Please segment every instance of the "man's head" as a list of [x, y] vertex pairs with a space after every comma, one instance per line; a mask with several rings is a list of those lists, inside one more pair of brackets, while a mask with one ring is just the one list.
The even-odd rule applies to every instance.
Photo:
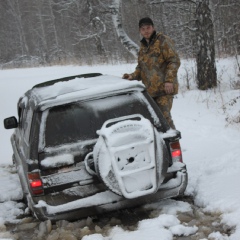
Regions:
[[152, 19], [148, 17], [146, 17], [139, 20], [139, 28], [140, 28], [145, 25], [150, 25], [154, 26]]
[[151, 18], [147, 17], [140, 19], [139, 22], [139, 30], [141, 35], [147, 40], [149, 40], [154, 31], [155, 31], [153, 22]]

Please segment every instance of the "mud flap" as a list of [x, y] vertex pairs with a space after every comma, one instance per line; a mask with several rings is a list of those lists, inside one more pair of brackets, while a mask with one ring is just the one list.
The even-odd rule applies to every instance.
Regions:
[[[150, 121], [144, 118], [140, 115], [130, 115], [132, 116], [123, 117], [106, 121], [102, 127], [98, 132], [99, 138], [95, 146], [93, 153], [93, 157], [96, 173], [102, 180], [109, 189], [118, 194], [130, 199], [150, 194], [156, 192], [159, 186], [159, 168], [160, 164], [156, 162], [156, 152], [159, 153], [162, 149], [156, 149], [156, 145], [154, 128]], [[159, 157], [162, 154], [158, 154]]]

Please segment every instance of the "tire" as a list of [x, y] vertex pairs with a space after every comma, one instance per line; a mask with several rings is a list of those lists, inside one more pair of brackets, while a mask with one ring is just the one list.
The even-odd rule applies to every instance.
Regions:
[[131, 120], [119, 121], [113, 124], [104, 124], [102, 128], [99, 132], [99, 138], [94, 148], [93, 155], [96, 174], [111, 191], [126, 198], [134, 198], [156, 192], [163, 179], [162, 173], [163, 151], [163, 140], [156, 135], [157, 132], [150, 122], [150, 121], [142, 117], [141, 121]]

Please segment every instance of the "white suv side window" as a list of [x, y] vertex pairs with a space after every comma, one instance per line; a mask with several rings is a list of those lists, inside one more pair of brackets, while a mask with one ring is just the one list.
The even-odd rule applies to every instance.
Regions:
[[30, 132], [31, 128], [31, 125], [33, 113], [31, 109], [30, 109], [28, 104], [27, 103], [26, 99], [23, 99], [22, 104], [22, 108], [20, 107], [21, 110], [19, 111], [20, 115], [20, 127], [22, 130], [23, 138], [26, 144], [28, 145], [29, 141]]
[[24, 118], [23, 126], [24, 140], [28, 145], [30, 133], [31, 127], [31, 125], [33, 113], [31, 109], [27, 111], [27, 109], [25, 109], [23, 113], [23, 120]]

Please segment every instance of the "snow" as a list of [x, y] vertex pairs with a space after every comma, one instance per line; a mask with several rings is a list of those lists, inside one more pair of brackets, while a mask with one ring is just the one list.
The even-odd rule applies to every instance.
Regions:
[[[35, 95], [42, 100], [41, 104], [42, 106], [42, 110], [49, 106], [53, 106], [57, 104], [61, 104], [70, 102], [74, 99], [83, 99], [90, 95], [102, 94], [110, 91], [114, 92], [123, 91], [127, 88], [128, 89], [132, 87], [133, 89], [137, 87], [141, 89], [145, 86], [140, 82], [135, 80], [133, 81], [129, 81], [115, 76], [107, 75], [102, 75], [102, 76], [87, 78], [76, 78], [70, 81], [58, 82], [48, 87], [33, 88], [33, 95]], [[81, 91], [81, 94], [78, 93]]]
[[179, 220], [174, 216], [167, 214], [163, 214], [153, 219], [144, 220], [140, 221], [138, 225], [138, 229], [135, 231], [124, 231], [119, 226], [114, 227], [110, 233], [109, 237], [104, 237], [99, 234], [92, 235], [83, 237], [83, 240], [107, 240], [111, 239], [118, 240], [146, 239], [155, 240], [159, 239], [164, 240], [169, 240], [173, 239], [173, 235], [180, 236], [182, 235], [187, 236], [191, 234], [196, 233], [198, 227], [188, 227], [181, 225]]
[[[239, 186], [240, 178], [240, 163], [239, 159], [240, 153], [240, 124], [236, 122], [239, 115], [240, 103], [240, 89], [233, 89], [234, 82], [238, 80], [236, 62], [234, 58], [219, 59], [216, 63], [219, 85], [215, 90], [201, 91], [197, 90], [194, 79], [195, 69], [194, 60], [182, 60], [182, 64], [179, 72], [180, 92], [174, 100], [172, 114], [175, 124], [182, 135], [181, 144], [183, 152], [183, 160], [187, 166], [189, 177], [189, 182], [185, 193], [192, 196], [196, 205], [203, 208], [207, 212], [216, 212], [221, 213], [222, 223], [235, 229], [230, 236], [224, 235], [219, 232], [212, 232], [207, 238], [223, 240], [240, 240], [240, 190]], [[2, 123], [4, 118], [11, 116], [17, 116], [16, 104], [20, 96], [34, 85], [47, 80], [93, 72], [121, 76], [126, 72], [132, 72], [136, 64], [122, 64], [124, 65], [82, 66], [58, 66], [41, 68], [0, 70], [0, 93], [1, 110], [0, 115]], [[84, 236], [82, 240], [116, 240], [121, 239], [158, 240], [160, 235], [162, 240], [169, 240], [176, 236], [195, 234], [198, 230], [196, 226], [186, 226], [178, 220], [178, 212], [191, 212], [190, 203], [168, 199], [144, 206], [162, 210], [161, 214], [153, 218], [140, 221], [137, 228], [132, 231], [125, 230], [118, 226], [109, 231], [107, 236], [98, 233]], [[4, 130], [3, 125], [0, 129], [0, 142], [1, 146], [0, 167], [1, 192], [0, 199], [0, 239], [11, 239], [11, 235], [7, 232], [5, 224], [9, 222], [18, 222], [17, 216], [23, 213], [23, 204], [16, 201], [22, 197], [19, 180], [14, 170], [10, 165], [12, 152], [10, 141], [12, 130]], [[190, 90], [187, 91], [186, 72], [190, 78]], [[98, 201], [103, 202], [100, 194]], [[53, 206], [51, 212], [57, 211]], [[236, 103], [232, 100], [238, 97]], [[109, 197], [116, 196], [109, 193]]]
[[46, 168], [50, 168], [62, 166], [66, 165], [70, 165], [74, 163], [74, 156], [70, 154], [64, 154], [60, 155], [52, 157], [48, 157], [41, 161], [41, 165]]
[[[132, 87], [138, 86], [143, 87], [143, 83], [136, 81], [128, 81], [123, 79], [119, 79], [119, 77], [107, 75], [103, 75], [101, 76], [85, 78], [83, 77], [81, 78], [77, 77], [73, 80], [69, 81], [58, 82], [52, 85], [47, 87], [42, 87], [36, 88], [35, 87], [33, 91], [42, 98], [44, 99], [53, 98], [61, 98], [61, 95], [68, 94], [75, 94], [72, 92], [77, 91], [82, 91], [81, 95], [88, 91], [89, 89], [90, 93], [88, 94], [92, 94], [92, 92], [105, 92], [111, 90], [116, 90], [123, 89], [130, 86], [134, 86]], [[99, 88], [99, 84], [100, 82], [101, 86]]]
[[[1, 191], [0, 198], [0, 204], [6, 202], [4, 201], [18, 200], [21, 195], [21, 189], [19, 189], [19, 180], [17, 175], [16, 174], [12, 174], [16, 172], [12, 167], [4, 165], [1, 165], [0, 170], [1, 181], [0, 188], [0, 193]], [[1, 216], [0, 218], [1, 220]]]
[[62, 211], [66, 211], [79, 208], [82, 207], [89, 207], [95, 205], [93, 204], [98, 205], [102, 204], [109, 203], [109, 201], [113, 201], [111, 202], [118, 201], [120, 198], [121, 197], [109, 191], [104, 192], [98, 193], [92, 196], [81, 199], [57, 206], [53, 206], [47, 205], [45, 201], [40, 200], [38, 204], [34, 206], [41, 208], [42, 207], [46, 207], [48, 213], [51, 214], [55, 214]]

